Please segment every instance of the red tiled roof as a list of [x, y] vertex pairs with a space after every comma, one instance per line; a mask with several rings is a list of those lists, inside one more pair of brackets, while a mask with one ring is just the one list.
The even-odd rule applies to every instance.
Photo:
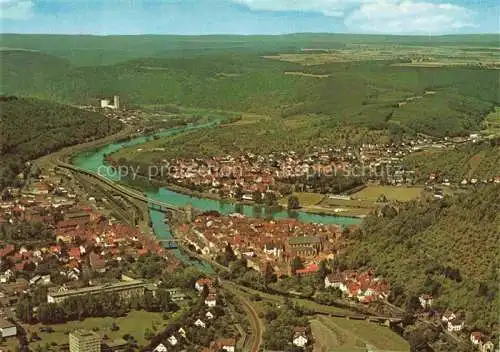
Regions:
[[205, 300], [208, 301], [215, 301], [216, 299], [216, 294], [209, 294], [206, 298]]
[[143, 256], [148, 254], [149, 252], [150, 251], [146, 248], [143, 248], [139, 249], [137, 253], [138, 253], [139, 256]]
[[79, 247], [72, 247], [68, 252], [69, 256], [75, 258], [75, 259], [79, 259], [81, 254], [80, 251]]
[[319, 266], [315, 263], [310, 263], [306, 268], [302, 269], [295, 270], [297, 275], [303, 274], [314, 273], [318, 271], [319, 270]]
[[202, 286], [207, 285], [208, 287], [212, 286], [212, 280], [208, 278], [201, 278], [196, 281], [196, 283], [198, 286]]
[[51, 246], [50, 249], [51, 252], [56, 253], [60, 253], [61, 251], [61, 247], [58, 245], [54, 245], [56, 246]]
[[0, 258], [5, 256], [13, 252], [15, 248], [14, 245], [10, 244], [9, 244], [4, 247], [5, 248], [0, 249]]

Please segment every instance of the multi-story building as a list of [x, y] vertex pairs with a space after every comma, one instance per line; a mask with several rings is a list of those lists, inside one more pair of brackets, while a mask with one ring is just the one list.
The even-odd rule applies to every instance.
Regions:
[[147, 288], [152, 287], [141, 280], [132, 280], [123, 282], [113, 283], [70, 290], [62, 288], [55, 292], [49, 292], [47, 295], [47, 303], [59, 303], [70, 297], [93, 294], [112, 293], [118, 293], [120, 296], [125, 297], [142, 296]]
[[90, 331], [81, 329], [73, 331], [69, 335], [69, 348], [70, 352], [101, 352], [101, 337], [97, 333]]

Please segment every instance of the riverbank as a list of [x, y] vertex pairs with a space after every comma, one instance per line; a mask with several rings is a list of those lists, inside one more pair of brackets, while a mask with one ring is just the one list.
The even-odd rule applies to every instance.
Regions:
[[[164, 221], [164, 213], [150, 208], [149, 213], [149, 217], [151, 224], [152, 229], [157, 239], [161, 241], [170, 240], [174, 240], [178, 239], [173, 232], [169, 224]], [[201, 271], [207, 274], [213, 274], [214, 270], [213, 269], [208, 262], [201, 261], [197, 259], [194, 260], [190, 258], [190, 253], [182, 253], [183, 246], [178, 243], [178, 248], [169, 249], [167, 253], [171, 253], [184, 264], [194, 266], [198, 268]]]
[[40, 167], [51, 166], [56, 166], [58, 161], [63, 161], [68, 162], [72, 158], [73, 154], [85, 151], [89, 151], [103, 147], [108, 144], [117, 142], [123, 139], [131, 137], [135, 132], [132, 126], [124, 126], [123, 129], [116, 133], [96, 140], [63, 148], [53, 153], [46, 155], [34, 160], [33, 162]]
[[[200, 192], [189, 188], [166, 182], [156, 181], [151, 181], [160, 186], [162, 186], [176, 192], [184, 194], [191, 197], [201, 198], [205, 198], [221, 202], [233, 203], [237, 207], [238, 205], [243, 206], [250, 206], [263, 209], [268, 208], [274, 209], [280, 211], [287, 211], [286, 207], [279, 203], [271, 206], [250, 201], [239, 201], [232, 199], [222, 198], [216, 194], [207, 192]], [[365, 217], [365, 214], [357, 214], [353, 208], [349, 215], [344, 212], [340, 214], [334, 210], [319, 206], [303, 206], [296, 210], [316, 215], [324, 216], [349, 217], [361, 219]], [[296, 211], [294, 209], [290, 212]]]
[[362, 219], [368, 215], [370, 211], [366, 211], [354, 208], [342, 208], [340, 211], [335, 209], [320, 207], [322, 206], [302, 206], [299, 210], [303, 212], [324, 216], [351, 217], [351, 218]]
[[[360, 218], [344, 217], [337, 215], [321, 215], [299, 211], [290, 212], [280, 209], [273, 209], [262, 207], [252, 204], [237, 204], [212, 197], [203, 197], [206, 195], [184, 194], [185, 190], [178, 189], [181, 193], [168, 188], [154, 188], [149, 181], [142, 183], [141, 191], [145, 193], [149, 198], [169, 203], [175, 206], [182, 207], [190, 205], [201, 211], [217, 211], [225, 215], [238, 212], [250, 217], [283, 219], [284, 218], [294, 218], [299, 221], [311, 223], [336, 224], [342, 226], [356, 225], [360, 223]], [[90, 172], [97, 173], [106, 166], [105, 157], [110, 155], [124, 147], [136, 146], [148, 141], [152, 136], [139, 136], [122, 142], [108, 143], [102, 141], [66, 150], [66, 156], [69, 152], [72, 156], [71, 162], [77, 167]], [[155, 135], [169, 136], [198, 128], [207, 128], [214, 126], [217, 122], [208, 124], [175, 128], [157, 133]], [[119, 175], [103, 175], [114, 182], [120, 181]], [[107, 141], [116, 140], [121, 137], [123, 141], [125, 133], [119, 135], [121, 136], [108, 137]]]
[[[234, 204], [235, 207], [242, 206], [246, 206], [263, 209], [270, 209], [271, 212], [280, 211], [287, 211], [287, 207], [282, 201], [272, 206], [267, 205], [245, 200], [241, 201], [221, 197], [217, 194], [208, 192], [202, 192], [168, 182], [153, 179], [149, 179], [145, 176], [138, 174], [133, 182], [132, 180], [122, 181], [123, 184], [142, 192], [146, 188], [152, 189], [165, 188], [171, 191], [185, 195], [189, 197], [208, 199], [223, 203]], [[354, 208], [345, 209], [340, 213], [334, 209], [325, 207], [318, 205], [305, 205], [298, 209], [289, 212], [299, 211], [315, 215], [323, 216], [344, 217], [348, 217], [358, 219], [364, 218], [369, 212], [358, 211]]]

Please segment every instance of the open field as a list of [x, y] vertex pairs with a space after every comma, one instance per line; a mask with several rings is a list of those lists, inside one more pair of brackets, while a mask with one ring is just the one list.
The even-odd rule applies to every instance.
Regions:
[[365, 216], [369, 214], [373, 211], [376, 206], [375, 202], [358, 199], [356, 200], [333, 199], [326, 196], [319, 206], [324, 209], [329, 209], [334, 212], [341, 215], [361, 216]]
[[419, 198], [424, 188], [419, 186], [411, 187], [384, 186], [370, 185], [359, 191], [351, 195], [355, 199], [359, 199], [363, 201], [376, 202], [380, 195], [384, 195], [389, 201], [399, 201], [403, 202], [418, 198]]
[[340, 345], [340, 339], [338, 335], [333, 331], [324, 325], [321, 321], [314, 319], [313, 318], [310, 322], [312, 333], [315, 339], [314, 352], [327, 352], [336, 346]]
[[[82, 321], [73, 321], [62, 324], [49, 325], [54, 329], [53, 333], [40, 332], [39, 328], [45, 325], [40, 324], [30, 325], [24, 325], [29, 338], [32, 332], [36, 332], [42, 340], [37, 342], [30, 343], [30, 348], [36, 348], [36, 346], [55, 343], [60, 344], [68, 343], [68, 333], [76, 329], [98, 329], [98, 333], [102, 336], [107, 335], [110, 340], [120, 339], [124, 334], [129, 334], [135, 337], [140, 345], [144, 346], [147, 342], [144, 338], [144, 333], [147, 328], [152, 330], [156, 329], [160, 330], [167, 326], [168, 321], [162, 319], [162, 313], [149, 312], [143, 311], [131, 311], [127, 316], [115, 318], [111, 317], [93, 318], [88, 318]], [[119, 330], [113, 332], [111, 329], [113, 322], [118, 325]]]
[[312, 331], [315, 341], [314, 352], [350, 351], [358, 350], [363, 351], [366, 345], [362, 340], [358, 339], [355, 335], [341, 329], [326, 324], [324, 320], [328, 318], [322, 317], [318, 317], [310, 321]]
[[316, 346], [320, 347], [328, 343], [335, 342], [337, 344], [325, 350], [331, 352], [357, 351], [356, 350], [364, 351], [367, 345], [372, 346], [375, 350], [386, 351], [409, 351], [409, 345], [405, 340], [387, 327], [364, 321], [339, 318], [318, 316], [314, 321], [313, 328], [313, 335], [316, 331], [315, 338], [318, 340], [315, 346], [315, 352], [323, 352], [321, 348], [316, 351]]
[[302, 207], [300, 211], [321, 214], [325, 214], [342, 216], [353, 217], [364, 217], [371, 213], [374, 207], [359, 207], [345, 206], [329, 205], [325, 198], [324, 204], [313, 206]]
[[331, 76], [327, 74], [319, 75], [321, 74], [314, 74], [302, 72], [295, 72], [291, 71], [293, 72], [286, 72], [283, 74], [288, 75], [293, 75], [307, 77], [322, 78], [326, 78]]
[[368, 185], [367, 187], [351, 195], [353, 199], [337, 199], [326, 197], [316, 206], [309, 206], [305, 208], [310, 211], [320, 211], [333, 212], [340, 215], [353, 216], [365, 216], [369, 214], [377, 207], [384, 203], [378, 203], [377, 200], [383, 193], [388, 201], [396, 201], [405, 202], [414, 199], [419, 198], [424, 189], [425, 188], [419, 186], [411, 187], [382, 186], [374, 185]]
[[354, 208], [359, 210], [366, 209], [373, 209], [375, 202], [361, 199], [336, 199], [327, 197], [321, 202], [321, 206], [325, 207], [334, 208]]
[[265, 56], [266, 59], [272, 59], [300, 64], [304, 66], [319, 65], [331, 63], [340, 63], [360, 61], [385, 60], [397, 60], [401, 61], [392, 65], [396, 66], [433, 67], [456, 66], [479, 65], [490, 68], [500, 68], [500, 49], [492, 47], [461, 47], [439, 46], [434, 47], [414, 45], [397, 46], [391, 45], [377, 45], [369, 44], [361, 45], [357, 44], [351, 45], [347, 44], [342, 48], [326, 48], [319, 50], [305, 50], [300, 53], [283, 53]]
[[477, 55], [483, 53], [488, 54], [498, 52], [498, 38], [496, 34], [485, 35], [407, 36], [344, 34], [303, 34], [246, 36], [234, 35], [187, 36], [165, 35], [105, 36], [73, 35], [44, 35], [32, 34], [28, 35], [10, 34], [2, 34], [2, 50], [37, 51], [42, 51], [55, 55], [59, 55], [75, 64], [84, 66], [99, 65], [107, 65], [125, 61], [140, 57], [181, 57], [190, 52], [213, 53], [259, 53], [266, 55], [276, 52], [330, 52], [334, 50], [345, 50], [360, 47], [369, 48], [375, 46], [391, 49], [405, 47], [417, 48], [424, 46], [428, 48], [446, 48], [445, 52], [456, 51], [472, 51]]
[[[295, 192], [291, 195], [298, 197], [300, 205], [303, 206], [313, 206], [319, 204], [326, 196], [323, 194], [308, 192]], [[287, 205], [288, 199], [288, 195], [287, 197], [283, 197], [279, 202], [279, 204], [286, 207]]]

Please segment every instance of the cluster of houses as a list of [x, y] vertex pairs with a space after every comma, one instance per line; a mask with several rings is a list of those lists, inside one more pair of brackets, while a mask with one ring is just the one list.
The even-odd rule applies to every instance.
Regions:
[[385, 279], [375, 276], [375, 270], [371, 269], [360, 273], [352, 270], [334, 273], [327, 275], [324, 280], [325, 288], [335, 288], [340, 290], [344, 296], [357, 300], [358, 302], [368, 304], [375, 301], [381, 300], [385, 300], [389, 297], [390, 291], [389, 283]]
[[99, 213], [90, 208], [77, 205], [58, 213], [59, 219], [54, 219], [53, 209], [41, 208], [35, 202], [28, 207], [13, 203], [10, 208], [2, 210], [5, 220], [5, 215], [9, 216], [8, 223], [28, 221], [34, 222], [39, 221], [39, 211], [45, 210], [43, 217], [47, 219], [45, 223], [54, 234], [53, 238], [44, 239], [48, 242], [53, 244], [36, 248], [5, 243], [0, 243], [0, 258], [12, 264], [11, 270], [21, 271], [31, 267], [35, 268], [49, 257], [57, 257], [64, 268], [68, 270], [67, 275], [76, 275], [71, 271], [77, 271], [82, 261], [82, 256], [88, 254], [90, 261], [90, 265], [95, 271], [104, 272], [107, 259], [120, 260], [127, 256], [138, 257], [153, 252], [163, 257], [165, 251], [162, 245], [153, 238], [143, 234], [137, 229], [108, 220]]
[[[256, 197], [266, 199], [268, 193], [274, 193], [274, 197], [280, 197], [284, 186], [287, 180], [315, 175], [326, 176], [337, 176], [357, 174], [375, 179], [380, 179], [397, 184], [410, 184], [414, 182], [413, 171], [405, 171], [400, 160], [411, 150], [411, 146], [380, 145], [372, 144], [359, 147], [327, 148], [316, 148], [313, 153], [300, 154], [292, 151], [262, 155], [257, 155], [249, 152], [241, 155], [228, 155], [220, 157], [190, 159], [162, 160], [163, 164], [168, 165], [168, 178], [175, 183], [189, 188], [200, 187], [204, 190], [224, 197], [237, 198], [250, 201], [257, 201]], [[304, 191], [312, 190], [312, 187], [306, 184]]]
[[[200, 278], [195, 283], [194, 288], [201, 295], [203, 295], [206, 289], [204, 301], [206, 308], [199, 313], [190, 323], [194, 328], [201, 329], [206, 329], [211, 325], [213, 320], [217, 318], [214, 310], [213, 309], [217, 304], [217, 291], [211, 278]], [[177, 332], [172, 334], [167, 338], [165, 343], [160, 343], [154, 348], [153, 352], [168, 352], [168, 346], [173, 347], [178, 345], [184, 339], [188, 339], [186, 326], [179, 328]], [[201, 352], [217, 352], [221, 351], [234, 352], [236, 347], [236, 338], [220, 338], [212, 342], [208, 348], [203, 348]]]
[[[218, 352], [222, 351], [229, 352], [235, 352], [236, 348], [236, 339], [232, 338], [220, 338], [211, 342], [209, 347], [203, 347], [200, 352]], [[153, 352], [168, 352], [168, 348], [166, 345], [174, 346], [178, 345], [180, 339], [174, 336], [176, 335], [171, 335], [167, 340], [166, 344], [162, 343], [158, 344], [153, 350]], [[186, 331], [181, 327], [178, 332], [179, 335], [184, 338], [187, 338]]]
[[342, 245], [341, 237], [342, 229], [337, 225], [330, 225], [302, 223], [294, 219], [270, 220], [251, 218], [238, 214], [234, 214], [227, 216], [211, 214], [195, 217], [191, 225], [181, 225], [176, 232], [193, 248], [203, 255], [213, 259], [225, 251], [229, 244], [236, 256], [240, 258], [245, 257], [248, 266], [258, 271], [263, 271], [269, 263], [278, 276], [290, 274], [290, 263], [294, 257], [300, 257], [310, 265], [296, 272], [297, 276], [310, 274], [318, 270], [317, 264], [324, 259], [332, 259]]
[[[401, 185], [405, 184], [410, 185], [416, 182], [415, 170], [409, 170], [404, 164], [404, 158], [410, 154], [424, 150], [450, 148], [463, 143], [479, 141], [480, 136], [474, 134], [467, 138], [462, 137], [438, 139], [418, 138], [399, 143], [383, 144], [363, 144], [359, 146], [327, 147], [313, 147], [309, 152], [299, 153], [294, 151], [278, 152], [262, 155], [249, 152], [236, 155], [215, 156], [208, 158], [161, 160], [168, 172], [163, 175], [170, 181], [185, 187], [199, 189], [225, 197], [254, 201], [265, 199], [271, 192], [275, 198], [281, 196], [287, 180], [315, 175], [336, 176], [363, 176], [372, 181], [382, 181], [387, 184]], [[313, 191], [312, 186], [306, 182], [304, 191]], [[476, 179], [462, 181], [466, 183], [478, 182]], [[162, 152], [161, 148], [155, 148], [154, 152]], [[142, 148], [137, 151], [148, 151]]]
[[473, 331], [470, 335], [470, 340], [473, 345], [481, 352], [491, 352], [495, 351], [495, 344], [483, 334], [482, 333], [477, 331]]
[[[472, 186], [480, 184], [489, 184], [493, 183], [497, 184], [500, 183], [500, 176], [496, 176], [494, 177], [480, 180], [476, 178], [465, 178], [455, 185], [462, 187]], [[429, 178], [426, 184], [429, 187], [435, 187], [440, 185], [445, 186], [451, 186], [452, 182], [448, 177], [443, 176], [436, 172], [434, 172], [429, 175]]]
[[[17, 235], [6, 230], [4, 237], [0, 238], [0, 301], [3, 310], [12, 310], [21, 294], [34, 285], [47, 285], [52, 283], [77, 284], [85, 271], [103, 273], [107, 270], [109, 262], [133, 259], [152, 253], [165, 257], [165, 248], [155, 238], [134, 228], [107, 218], [87, 200], [81, 201], [76, 195], [73, 186], [65, 177], [55, 173], [41, 174], [23, 189], [8, 188], [2, 195], [0, 202], [0, 228], [23, 228], [24, 224], [44, 223], [47, 234], [36, 238], [26, 238], [25, 234]], [[52, 268], [56, 265], [56, 270], [51, 269], [51, 275], [36, 275], [37, 269], [46, 263]], [[57, 278], [50, 277], [57, 274]]]
[[[12, 189], [7, 189], [9, 196], [0, 202], [0, 226], [2, 223], [9, 224], [20, 223], [24, 221], [33, 222], [42, 222], [55, 233], [55, 242], [62, 245], [50, 247], [50, 251], [57, 255], [67, 255], [70, 260], [80, 260], [80, 254], [84, 254], [86, 245], [93, 245], [103, 248], [101, 256], [108, 254], [115, 257], [129, 254], [135, 256], [144, 254], [148, 252], [154, 252], [162, 255], [164, 250], [160, 243], [150, 236], [143, 235], [138, 229], [127, 226], [107, 218], [99, 211], [93, 203], [94, 199], [81, 201], [68, 185], [63, 185], [65, 178], [54, 173], [48, 174], [43, 174], [26, 187], [26, 190]], [[23, 251], [24, 257], [32, 256], [29, 251]], [[21, 264], [16, 264], [17, 268], [21, 269]], [[60, 248], [64, 247], [64, 254]]]
[[[465, 312], [456, 312], [447, 308], [445, 311], [440, 313], [439, 316], [442, 325], [449, 333], [461, 333], [465, 327]], [[470, 340], [473, 345], [477, 347], [480, 352], [492, 352], [496, 349], [494, 343], [485, 335], [481, 332], [477, 331], [472, 331], [470, 335]], [[420, 305], [423, 309], [428, 310], [432, 308], [434, 301], [434, 299], [432, 295], [426, 293], [419, 296], [419, 301]]]
[[195, 289], [201, 294], [202, 294], [205, 288], [205, 286], [208, 291], [204, 301], [205, 305], [209, 308], [214, 308], [217, 304], [217, 291], [213, 284], [213, 283], [212, 279], [206, 278], [199, 278], [195, 283]]

